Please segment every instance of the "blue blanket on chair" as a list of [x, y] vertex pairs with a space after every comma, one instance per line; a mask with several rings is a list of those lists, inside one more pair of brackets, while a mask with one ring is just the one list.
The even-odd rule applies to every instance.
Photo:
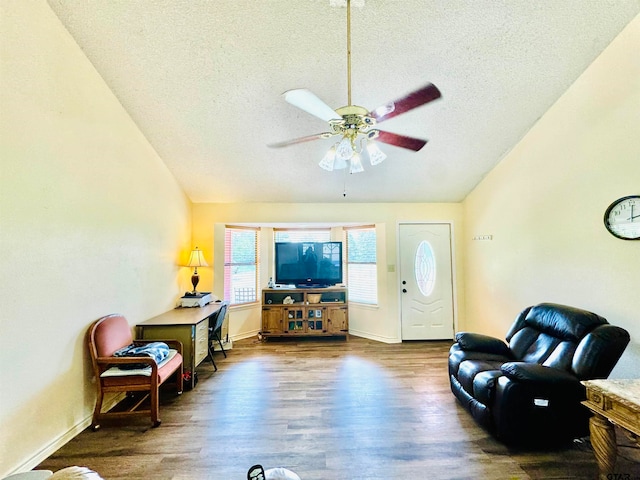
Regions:
[[[157, 364], [163, 361], [169, 354], [169, 348], [167, 344], [162, 342], [152, 342], [150, 343], [136, 346], [135, 343], [122, 348], [114, 352], [114, 356], [119, 357], [142, 356], [147, 356], [153, 358]], [[132, 364], [128, 365], [117, 365], [122, 369], [134, 369], [146, 366], [145, 364]]]

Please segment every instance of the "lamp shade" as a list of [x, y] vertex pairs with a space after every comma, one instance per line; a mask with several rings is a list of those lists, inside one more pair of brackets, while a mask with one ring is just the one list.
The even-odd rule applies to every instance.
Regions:
[[195, 250], [191, 251], [190, 257], [189, 261], [187, 265], [189, 267], [207, 267], [208, 265], [204, 257], [202, 252], [196, 246]]

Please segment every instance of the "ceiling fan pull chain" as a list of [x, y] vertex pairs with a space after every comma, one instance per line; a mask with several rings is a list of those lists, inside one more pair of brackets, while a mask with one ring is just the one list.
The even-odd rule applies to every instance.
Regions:
[[348, 169], [345, 169], [344, 177], [343, 182], [343, 197], [346, 198], [347, 194], [347, 190], [346, 190], [348, 174]]

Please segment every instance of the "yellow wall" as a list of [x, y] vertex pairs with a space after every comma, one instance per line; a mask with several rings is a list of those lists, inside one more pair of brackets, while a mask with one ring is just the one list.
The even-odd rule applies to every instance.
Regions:
[[[608, 205], [617, 198], [640, 193], [640, 41], [640, 17], [637, 17], [587, 70], [514, 149], [464, 201], [466, 314], [469, 328], [502, 337], [517, 314], [523, 307], [544, 301], [569, 304], [597, 312], [613, 323], [631, 332], [632, 342], [612, 375], [636, 378], [640, 376], [640, 241], [622, 241], [610, 235], [603, 226], [603, 215]], [[493, 241], [471, 241], [474, 235], [493, 235]]]
[[190, 203], [156, 154], [43, 0], [3, 0], [0, 4], [1, 51], [0, 82], [0, 302], [0, 478], [18, 468], [28, 468], [88, 423], [95, 397], [84, 341], [85, 328], [95, 319], [113, 312], [124, 313], [132, 324], [170, 309], [189, 281], [176, 261], [190, 250]]
[[[464, 297], [462, 263], [461, 224], [462, 204], [342, 204], [338, 203], [318, 204], [193, 204], [193, 242], [203, 250], [207, 259], [212, 261], [223, 254], [224, 224], [282, 225], [287, 223], [318, 224], [376, 224], [378, 236], [378, 308], [352, 306], [350, 310], [350, 331], [356, 335], [391, 343], [400, 341], [399, 306], [397, 268], [397, 225], [403, 222], [448, 222], [452, 223], [454, 240], [453, 251], [455, 267], [454, 276], [456, 280], [457, 305], [456, 312], [461, 311]], [[234, 338], [240, 338], [257, 333], [260, 327], [260, 306], [249, 307], [230, 311], [229, 334]], [[216, 261], [214, 268], [200, 269], [202, 290], [212, 289], [216, 295], [222, 297], [223, 279], [222, 261]], [[261, 272], [261, 288], [266, 287], [269, 275], [266, 266]], [[268, 252], [262, 252], [263, 259]], [[263, 261], [267, 266], [272, 262]]]

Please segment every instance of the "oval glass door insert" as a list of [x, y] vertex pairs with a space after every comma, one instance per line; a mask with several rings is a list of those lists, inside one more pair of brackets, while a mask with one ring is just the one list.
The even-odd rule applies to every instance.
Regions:
[[436, 266], [434, 253], [432, 247], [428, 242], [423, 240], [417, 247], [415, 261], [415, 274], [416, 282], [421, 293], [425, 296], [431, 295], [434, 289], [436, 278]]

